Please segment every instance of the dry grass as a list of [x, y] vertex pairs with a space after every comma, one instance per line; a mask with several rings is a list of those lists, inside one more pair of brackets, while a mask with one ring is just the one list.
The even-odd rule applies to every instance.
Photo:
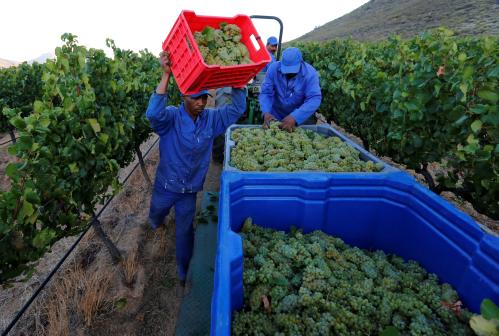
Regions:
[[108, 301], [106, 301], [106, 296], [110, 287], [112, 274], [109, 267], [103, 267], [103, 271], [92, 271], [88, 273], [83, 269], [79, 263], [75, 263], [67, 269], [63, 275], [59, 277], [53, 287], [52, 294], [42, 305], [44, 310], [45, 327], [40, 327], [41, 323], [37, 323], [37, 334], [49, 335], [50, 336], [62, 335], [64, 336], [74, 334], [75, 329], [79, 329], [83, 323], [88, 327]]
[[[168, 228], [163, 225], [158, 228], [152, 232], [153, 237], [152, 238], [152, 245], [153, 255], [158, 255], [162, 254], [165, 250], [168, 244], [168, 239], [167, 230]], [[169, 217], [165, 220], [167, 221], [166, 223], [168, 227], [171, 227], [171, 218]]]
[[132, 249], [121, 263], [122, 269], [123, 280], [126, 286], [132, 287], [136, 279], [137, 272], [138, 268], [138, 254], [137, 249]]
[[44, 331], [43, 335], [70, 335], [70, 322], [71, 308], [74, 307], [77, 302], [81, 281], [84, 278], [85, 274], [80, 265], [74, 264], [73, 267], [69, 267], [63, 275], [58, 279], [53, 288], [53, 294], [45, 303], [44, 308], [47, 322], [47, 326]]
[[[94, 317], [96, 316], [100, 309], [104, 307], [106, 295], [110, 285], [112, 274], [111, 272], [103, 271], [94, 271], [92, 274], [82, 277], [81, 280], [83, 286], [82, 291], [81, 298], [76, 306], [83, 317], [86, 326], [90, 326]], [[109, 268], [103, 266], [102, 270], [108, 270]]]

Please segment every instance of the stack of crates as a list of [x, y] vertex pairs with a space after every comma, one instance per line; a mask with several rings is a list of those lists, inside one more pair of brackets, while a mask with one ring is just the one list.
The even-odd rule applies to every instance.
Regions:
[[[499, 302], [499, 238], [485, 232], [468, 216], [417, 182], [409, 175], [386, 164], [381, 172], [357, 173], [294, 172], [244, 172], [230, 165], [231, 150], [235, 144], [231, 138], [232, 131], [241, 127], [261, 127], [234, 125], [226, 132], [226, 153], [220, 193], [218, 239], [211, 317], [211, 335], [230, 335], [232, 312], [242, 308], [244, 295], [243, 288], [243, 251], [241, 238], [238, 233], [246, 217], [252, 217], [254, 223], [264, 227], [288, 231], [291, 225], [302, 229], [305, 233], [318, 230], [342, 239], [348, 244], [366, 249], [377, 249], [419, 262], [427, 271], [434, 273], [443, 281], [449, 283], [456, 289], [465, 305], [473, 312], [479, 312], [481, 301], [486, 298]], [[329, 126], [303, 126], [326, 136], [336, 136], [360, 152], [361, 160], [381, 161]]]

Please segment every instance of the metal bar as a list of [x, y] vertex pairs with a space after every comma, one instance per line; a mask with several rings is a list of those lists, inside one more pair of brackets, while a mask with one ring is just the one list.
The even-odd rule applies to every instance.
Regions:
[[278, 61], [280, 60], [281, 50], [282, 39], [283, 31], [283, 23], [281, 19], [275, 16], [257, 15], [251, 15], [250, 18], [263, 19], [268, 19], [275, 20], [279, 23], [280, 27], [279, 37], [278, 42], [278, 48], [276, 56], [276, 61]]

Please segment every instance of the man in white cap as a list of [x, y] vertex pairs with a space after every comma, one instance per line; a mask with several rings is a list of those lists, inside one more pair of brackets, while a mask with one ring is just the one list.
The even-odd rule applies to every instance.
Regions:
[[318, 73], [311, 65], [303, 61], [302, 54], [298, 48], [287, 48], [283, 53], [282, 60], [271, 64], [267, 71], [261, 90], [259, 97], [260, 106], [262, 111], [264, 122], [264, 126], [269, 124], [270, 120], [277, 120], [281, 121], [280, 128], [292, 132], [296, 126], [308, 123], [313, 123], [315, 111], [319, 108], [322, 98]]

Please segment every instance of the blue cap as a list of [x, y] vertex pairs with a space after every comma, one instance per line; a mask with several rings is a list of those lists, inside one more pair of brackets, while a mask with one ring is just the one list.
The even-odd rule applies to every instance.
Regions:
[[202, 90], [198, 92], [193, 94], [188, 95], [189, 97], [194, 98], [194, 99], [204, 95], [209, 95], [211, 97], [213, 96], [207, 91], [209, 90]]
[[300, 69], [300, 67], [302, 60], [302, 56], [301, 52], [298, 48], [292, 47], [291, 48], [287, 48], [283, 53], [281, 63], [281, 72], [285, 74], [292, 73], [298, 73]]
[[276, 37], [274, 36], [272, 36], [268, 38], [267, 41], [267, 45], [277, 45], [278, 43], [278, 41]]

